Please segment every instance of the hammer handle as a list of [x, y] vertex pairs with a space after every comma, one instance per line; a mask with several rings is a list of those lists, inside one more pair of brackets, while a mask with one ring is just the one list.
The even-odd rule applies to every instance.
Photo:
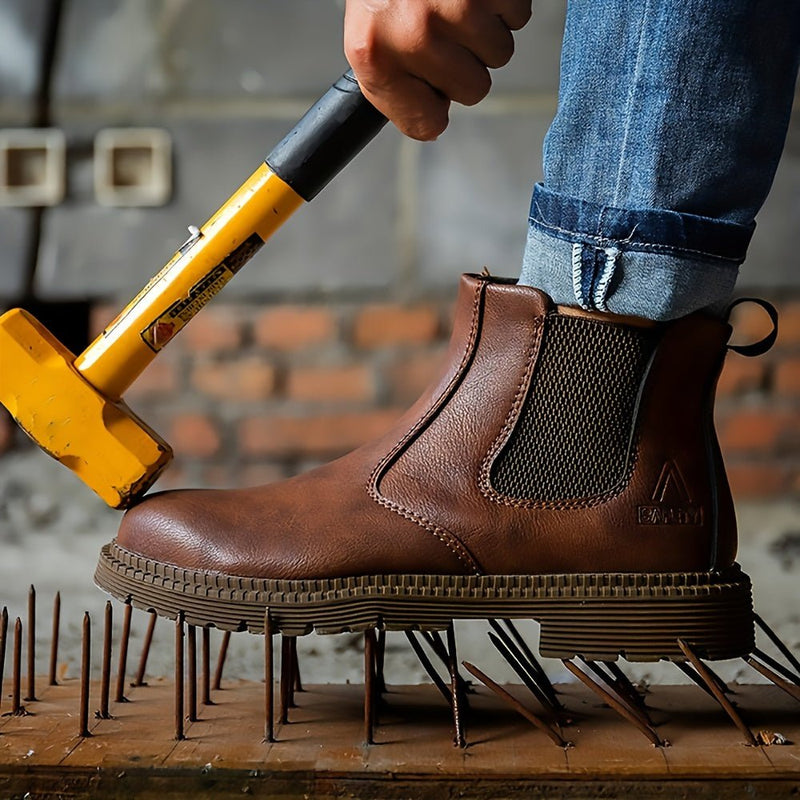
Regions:
[[348, 70], [308, 111], [298, 123], [271, 152], [266, 159], [267, 166], [306, 201], [312, 200], [375, 136], [387, 122], [387, 118], [366, 100], [361, 92], [352, 70]]
[[198, 230], [91, 345], [73, 363], [84, 378], [107, 397], [116, 400], [173, 337], [218, 292], [302, 203], [311, 200], [384, 126], [387, 120], [364, 98], [351, 71], [346, 73], [317, 101], [260, 166], [202, 228]]

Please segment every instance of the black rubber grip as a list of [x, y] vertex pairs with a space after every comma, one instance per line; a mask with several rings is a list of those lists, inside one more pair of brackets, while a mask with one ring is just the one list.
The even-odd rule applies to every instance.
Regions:
[[266, 158], [266, 165], [306, 201], [310, 201], [369, 143], [386, 123], [387, 119], [365, 99], [351, 70], [347, 71], [311, 108]]

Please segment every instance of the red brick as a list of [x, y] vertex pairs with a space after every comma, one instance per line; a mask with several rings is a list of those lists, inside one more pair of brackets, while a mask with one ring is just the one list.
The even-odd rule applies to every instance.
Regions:
[[183, 347], [193, 352], [208, 353], [229, 352], [240, 348], [243, 342], [245, 321], [241, 313], [236, 308], [224, 307], [220, 308], [206, 307], [199, 312], [180, 332], [180, 338]]
[[282, 351], [296, 351], [331, 342], [336, 338], [337, 326], [335, 315], [328, 308], [311, 306], [282, 306], [263, 311], [255, 321], [254, 334], [256, 343], [261, 346]]
[[384, 433], [399, 416], [399, 411], [392, 409], [366, 412], [306, 417], [293, 417], [268, 415], [243, 420], [239, 427], [240, 448], [243, 454], [276, 457], [326, 457], [342, 454]]
[[274, 366], [257, 357], [247, 357], [240, 360], [202, 363], [196, 364], [192, 370], [191, 383], [197, 389], [213, 398], [237, 401], [250, 401], [263, 399], [271, 395], [274, 390], [276, 382], [276, 371]]
[[439, 315], [435, 308], [427, 306], [406, 307], [386, 304], [366, 306], [357, 314], [353, 329], [353, 338], [355, 345], [361, 348], [375, 348], [398, 345], [423, 344], [434, 341], [439, 331]]
[[741, 462], [727, 465], [727, 473], [733, 495], [737, 499], [750, 499], [773, 498], [787, 492], [790, 488], [789, 469], [775, 462]]
[[370, 369], [364, 365], [354, 365], [298, 367], [291, 370], [288, 376], [286, 390], [289, 399], [304, 402], [361, 402], [371, 400], [374, 394], [374, 385]]
[[779, 327], [778, 344], [781, 346], [787, 346], [800, 345], [800, 300], [780, 305], [779, 312]]
[[800, 396], [800, 357], [786, 358], [778, 363], [775, 368], [774, 379], [774, 388], [776, 392], [783, 395]]
[[195, 412], [183, 414], [173, 419], [167, 439], [177, 456], [188, 456], [200, 458], [208, 458], [213, 456], [219, 451], [221, 444], [220, 435], [214, 423], [207, 415]]
[[125, 392], [125, 399], [134, 399], [161, 396], [177, 393], [179, 387], [178, 368], [174, 360], [169, 360], [164, 354], [160, 354], [144, 371]]
[[756, 452], [769, 453], [775, 451], [786, 451], [796, 444], [800, 433], [800, 416], [790, 410], [766, 408], [737, 410], [727, 414], [719, 421], [718, 428], [722, 449], [726, 452]]
[[388, 367], [386, 374], [386, 379], [392, 402], [407, 404], [416, 400], [432, 383], [439, 375], [442, 367], [443, 355], [442, 348], [435, 348], [411, 354], [397, 360]]
[[719, 396], [737, 395], [756, 390], [762, 387], [764, 383], [765, 371], [763, 360], [754, 358], [748, 358], [731, 352], [727, 358], [719, 380], [717, 391]]

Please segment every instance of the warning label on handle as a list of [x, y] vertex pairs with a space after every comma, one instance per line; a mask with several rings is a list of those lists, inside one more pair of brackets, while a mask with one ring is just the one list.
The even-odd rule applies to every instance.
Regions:
[[185, 296], [171, 305], [141, 332], [142, 339], [153, 351], [158, 352], [214, 297], [265, 242], [255, 233], [244, 242], [224, 260], [193, 285]]

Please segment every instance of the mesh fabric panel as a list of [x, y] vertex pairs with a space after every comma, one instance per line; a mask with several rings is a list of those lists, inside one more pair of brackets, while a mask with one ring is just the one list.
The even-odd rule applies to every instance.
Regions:
[[510, 498], [551, 502], [587, 498], [609, 492], [625, 478], [628, 467], [637, 393], [655, 343], [652, 331], [594, 322], [586, 319], [554, 315], [547, 318], [538, 362], [516, 427], [493, 465], [491, 479], [494, 490]]

